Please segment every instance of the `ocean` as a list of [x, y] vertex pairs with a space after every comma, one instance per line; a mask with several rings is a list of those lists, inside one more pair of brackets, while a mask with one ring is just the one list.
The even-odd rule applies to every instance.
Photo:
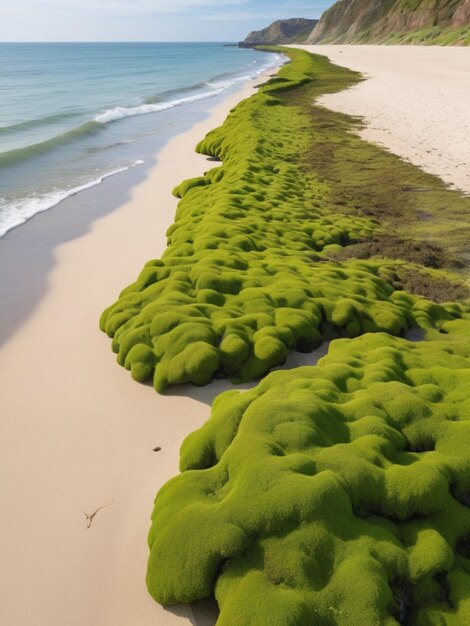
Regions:
[[281, 55], [237, 48], [232, 45], [220, 43], [16, 43], [0, 45], [0, 237], [37, 214], [59, 204], [68, 197], [100, 183], [106, 178], [152, 162], [156, 152], [168, 138], [191, 126], [212, 106], [249, 79], [283, 63]]

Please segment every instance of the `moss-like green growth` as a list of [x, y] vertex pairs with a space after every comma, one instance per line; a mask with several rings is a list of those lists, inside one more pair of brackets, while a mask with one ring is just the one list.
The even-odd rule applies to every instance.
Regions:
[[[101, 326], [112, 338], [119, 360], [139, 382], [152, 376], [157, 391], [181, 381], [204, 385], [215, 375], [254, 380], [285, 360], [289, 350], [310, 351], [326, 338], [351, 337], [331, 342], [329, 353], [318, 366], [271, 374], [250, 392], [229, 391], [216, 399], [210, 421], [186, 439], [181, 450], [181, 475], [167, 483], [157, 496], [149, 540], [151, 551], [147, 579], [150, 592], [161, 603], [189, 602], [215, 595], [221, 610], [218, 626], [435, 626], [470, 625], [470, 454], [470, 314], [467, 302], [446, 302], [469, 295], [462, 272], [469, 225], [468, 199], [445, 188], [443, 183], [354, 135], [358, 122], [312, 104], [316, 96], [352, 85], [359, 76], [302, 51], [289, 51], [291, 61], [253, 97], [236, 107], [222, 127], [210, 133], [199, 145], [199, 151], [222, 163], [204, 176], [181, 183], [173, 193], [181, 198], [164, 257], [148, 263], [139, 277], [102, 316]], [[426, 330], [426, 341], [414, 344], [397, 337], [412, 325]]]
[[181, 475], [168, 482], [157, 496], [149, 542], [151, 550], [147, 587], [160, 603], [190, 602], [214, 594], [221, 610], [217, 626], [307, 626], [377, 626], [405, 624], [412, 626], [462, 626], [470, 623], [470, 452], [470, 315], [462, 320], [443, 325], [443, 335], [431, 330], [426, 342], [412, 343], [383, 334], [368, 334], [353, 340], [343, 339], [332, 342], [328, 356], [316, 366], [270, 374], [254, 390], [243, 393], [230, 390], [216, 399], [210, 421], [186, 439], [181, 450]]
[[312, 125], [311, 102], [320, 93], [336, 91], [359, 81], [359, 75], [302, 51], [288, 51], [291, 61], [254, 96], [238, 105], [220, 128], [213, 131], [199, 144], [198, 151], [224, 163], [203, 176], [183, 182], [174, 192], [181, 198], [174, 223], [168, 231], [168, 247], [162, 259], [149, 262], [133, 285], [124, 290], [117, 302], [106, 310], [101, 319], [101, 328], [111, 336], [120, 362], [140, 381], [152, 377], [157, 392], [176, 383], [206, 384], [215, 376], [232, 376], [248, 381], [266, 374], [272, 367], [283, 363], [289, 350], [310, 351], [326, 339], [378, 331], [401, 335], [411, 326], [436, 327], [459, 313], [458, 309], [435, 305], [417, 296], [405, 296], [394, 287], [395, 274], [391, 265], [379, 260], [334, 261], [330, 255], [353, 241], [366, 239], [379, 230], [379, 222], [364, 215], [348, 214], [331, 200], [334, 185], [311, 159], [313, 146], [329, 137], [332, 143], [348, 138], [351, 122], [347, 125], [344, 117]]

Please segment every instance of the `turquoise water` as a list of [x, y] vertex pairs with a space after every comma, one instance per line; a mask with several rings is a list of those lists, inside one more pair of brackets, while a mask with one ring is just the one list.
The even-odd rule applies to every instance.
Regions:
[[39, 212], [55, 206], [69, 196], [101, 182], [104, 178], [144, 164], [152, 158], [159, 139], [176, 134], [182, 126], [249, 79], [282, 63], [280, 55], [256, 52], [216, 43], [132, 43], [52, 44], [0, 44], [0, 236]]

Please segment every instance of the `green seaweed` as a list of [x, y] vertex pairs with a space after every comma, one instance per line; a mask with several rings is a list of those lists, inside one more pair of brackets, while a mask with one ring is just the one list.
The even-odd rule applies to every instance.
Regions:
[[410, 326], [437, 327], [460, 311], [435, 305], [417, 296], [405, 297], [394, 286], [394, 267], [377, 259], [336, 261], [330, 255], [359, 239], [368, 238], [379, 230], [379, 222], [364, 215], [348, 214], [330, 200], [334, 186], [310, 160], [311, 151], [325, 132], [337, 142], [351, 130], [345, 123], [312, 128], [312, 99], [321, 93], [339, 90], [360, 80], [358, 74], [332, 65], [324, 58], [293, 49], [287, 52], [292, 61], [250, 98], [237, 106], [221, 127], [209, 133], [199, 145], [198, 151], [223, 163], [201, 177], [183, 182], [174, 192], [181, 198], [174, 223], [168, 231], [168, 248], [161, 259], [148, 262], [135, 283], [122, 292], [117, 302], [104, 312], [99, 325], [112, 337], [118, 360], [139, 382], [152, 378], [157, 392], [177, 383], [207, 384], [215, 376], [249, 381], [260, 377], [284, 362], [289, 350], [311, 351], [324, 340], [342, 336], [354, 337], [365, 332], [385, 332], [402, 336]]
[[444, 335], [431, 330], [426, 342], [413, 343], [384, 334], [368, 334], [354, 340], [336, 340], [318, 366], [272, 373], [250, 392], [229, 391], [217, 398], [209, 421], [184, 441], [181, 451], [181, 475], [168, 482], [157, 495], [149, 541], [151, 550], [147, 581], [151, 595], [162, 604], [189, 602], [214, 594], [221, 610], [217, 626], [304, 626], [311, 623], [327, 626], [380, 626], [397, 624], [459, 626], [470, 623], [470, 457], [467, 450], [470, 442], [470, 315], [461, 321], [444, 324]]
[[[302, 51], [287, 51], [292, 60], [254, 96], [235, 107], [222, 127], [208, 134], [197, 149], [221, 163], [202, 177], [183, 182], [173, 193], [181, 198], [164, 257], [148, 263], [138, 278], [102, 316], [101, 327], [111, 336], [118, 359], [140, 382], [152, 377], [157, 391], [181, 381], [202, 385], [219, 375], [246, 381], [258, 378], [285, 360], [289, 350], [310, 351], [326, 339], [337, 338], [318, 366], [270, 374], [251, 392], [229, 391], [215, 399], [210, 420], [182, 443], [180, 474], [161, 489], [156, 499], [149, 539], [148, 589], [163, 605], [215, 597], [220, 608], [219, 626], [395, 626], [459, 626], [470, 623], [470, 469], [468, 416], [470, 409], [470, 312], [465, 274], [469, 201], [440, 181], [357, 137], [358, 121], [314, 105], [317, 95], [347, 87], [361, 78], [356, 74]], [[425, 341], [416, 344], [399, 337], [413, 325], [425, 330]]]
[[[325, 199], [330, 211], [367, 217], [380, 222], [380, 228], [371, 235], [372, 239], [381, 233], [381, 244], [385, 252], [392, 253], [392, 258], [402, 258], [433, 267], [442, 267], [455, 270], [466, 267], [470, 258], [470, 225], [468, 217], [470, 213], [470, 198], [455, 190], [450, 189], [441, 179], [425, 172], [378, 146], [362, 140], [357, 133], [364, 126], [360, 120], [305, 101], [305, 96], [301, 90], [289, 96], [289, 103], [301, 107], [309, 117], [309, 125], [314, 139], [304, 157], [303, 166], [306, 171], [315, 171], [329, 190]], [[435, 259], [417, 255], [409, 256], [409, 243], [422, 248], [434, 248]], [[401, 239], [403, 245], [392, 248], [389, 244], [391, 233], [396, 233], [395, 244]]]

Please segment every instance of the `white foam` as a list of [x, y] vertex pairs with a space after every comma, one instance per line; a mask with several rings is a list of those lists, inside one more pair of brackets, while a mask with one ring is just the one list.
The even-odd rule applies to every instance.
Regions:
[[[215, 88], [226, 89], [235, 85], [241, 82], [246, 82], [254, 79], [269, 70], [277, 68], [288, 62], [288, 59], [285, 55], [277, 54], [267, 63], [263, 64], [260, 68], [248, 75], [237, 76], [226, 80], [216, 80], [205, 83], [207, 86]], [[253, 61], [253, 64], [258, 64], [258, 61]]]
[[144, 160], [137, 160], [130, 165], [122, 167], [102, 175], [98, 178], [68, 190], [59, 190], [48, 193], [42, 196], [28, 197], [8, 206], [0, 207], [0, 238], [4, 236], [9, 231], [23, 224], [35, 215], [48, 210], [58, 205], [66, 199], [94, 186], [101, 184], [107, 178], [118, 174], [140, 165], [144, 164]]
[[164, 111], [184, 104], [214, 97], [221, 94], [227, 87], [223, 87], [206, 92], [192, 95], [184, 98], [176, 99], [166, 102], [151, 104], [144, 104], [133, 107], [115, 107], [97, 115], [94, 119], [97, 123], [105, 124], [125, 118]]
[[231, 87], [239, 83], [243, 83], [255, 78], [266, 71], [280, 66], [287, 62], [287, 58], [284, 55], [276, 54], [273, 59], [251, 74], [234, 77], [226, 80], [214, 81], [210, 81], [204, 84], [212, 89], [209, 91], [194, 94], [189, 96], [171, 100], [167, 102], [143, 104], [132, 107], [115, 107], [97, 115], [93, 120], [99, 123], [105, 124], [129, 117], [155, 113], [167, 110], [189, 103], [211, 98], [219, 95]]
[[[6, 201], [0, 197], [0, 237], [4, 236], [7, 232], [24, 223], [38, 213], [46, 211], [56, 206], [69, 197], [102, 183], [106, 178], [123, 172], [133, 167], [141, 165], [145, 162], [139, 159], [130, 165], [116, 169], [82, 185], [66, 190], [59, 190], [40, 195], [23, 198], [13, 204], [7, 205], [2, 203]], [[205, 84], [212, 90], [160, 103], [138, 105], [133, 107], [115, 107], [105, 111], [95, 117], [94, 121], [102, 124], [106, 124], [124, 118], [153, 113], [166, 110], [189, 103], [217, 96], [233, 86], [253, 79], [270, 69], [278, 68], [289, 61], [283, 54], [276, 54], [266, 63], [257, 70], [248, 75], [235, 76], [226, 80], [214, 81]], [[132, 143], [136, 139], [129, 139], [119, 143]]]

